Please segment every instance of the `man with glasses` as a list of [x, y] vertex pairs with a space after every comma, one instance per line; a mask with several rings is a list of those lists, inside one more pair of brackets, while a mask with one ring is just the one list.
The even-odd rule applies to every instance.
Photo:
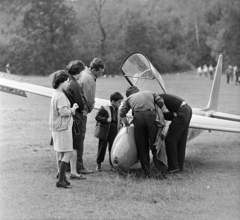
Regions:
[[97, 78], [101, 76], [103, 73], [105, 68], [105, 64], [102, 60], [98, 58], [94, 58], [90, 64], [89, 68], [87, 67], [82, 71], [80, 79], [78, 81], [82, 89], [83, 93], [84, 109], [82, 117], [81, 126], [81, 132], [82, 138], [81, 149], [77, 151], [77, 170], [79, 173], [86, 174], [93, 173], [93, 170], [89, 170], [84, 166], [83, 161], [83, 156], [84, 142], [86, 130], [87, 118], [87, 114], [91, 112], [94, 107], [95, 101], [96, 86], [96, 82]]

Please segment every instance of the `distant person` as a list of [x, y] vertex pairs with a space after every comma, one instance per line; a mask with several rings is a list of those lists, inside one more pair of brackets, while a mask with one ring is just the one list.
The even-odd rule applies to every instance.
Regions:
[[235, 81], [236, 86], [238, 83], [238, 75], [237, 74], [238, 70], [237, 66], [234, 66], [233, 69], [233, 78]]
[[69, 76], [65, 70], [59, 70], [53, 74], [52, 87], [55, 89], [51, 100], [51, 104], [49, 122], [50, 129], [52, 132], [53, 141], [54, 149], [56, 152], [57, 161], [58, 165], [58, 180], [56, 184], [57, 187], [68, 188], [70, 184], [67, 180], [65, 174], [67, 166], [72, 156], [73, 147], [72, 130], [73, 120], [72, 115], [74, 115], [76, 110], [78, 106], [75, 102], [70, 109], [70, 103], [63, 91], [68, 88], [69, 82]]
[[225, 72], [226, 74], [227, 80], [227, 84], [229, 84], [230, 80], [233, 76], [233, 69], [231, 65], [229, 65]]
[[[130, 125], [129, 124], [126, 115], [131, 108], [134, 115], [133, 121], [134, 127], [134, 136], [136, 144], [138, 154], [145, 177], [148, 178], [150, 177], [150, 162], [149, 149], [150, 149], [154, 158], [156, 158], [157, 149], [156, 148], [155, 141], [159, 128], [156, 122], [157, 115], [155, 108], [156, 104], [161, 112], [168, 112], [163, 100], [160, 96], [155, 93], [148, 91], [141, 91], [135, 86], [131, 86], [126, 90], [126, 94], [127, 98], [123, 104], [120, 110], [120, 118], [121, 116], [123, 121], [126, 126]], [[162, 128], [164, 125], [164, 120], [162, 115]]]
[[75, 115], [73, 117], [74, 120], [72, 132], [73, 138], [73, 156], [70, 162], [71, 164], [71, 173], [70, 178], [73, 179], [85, 179], [85, 177], [83, 177], [77, 173], [77, 152], [82, 149], [82, 130], [81, 132], [82, 124], [82, 119], [83, 115], [84, 105], [82, 98], [82, 90], [77, 80], [80, 78], [80, 73], [84, 70], [85, 66], [85, 65], [82, 61], [78, 60], [74, 60], [69, 63], [66, 68], [70, 76], [69, 79], [69, 85], [67, 89], [66, 88], [65, 93], [69, 100], [71, 104], [72, 107], [74, 103], [77, 103], [79, 107], [76, 111]]
[[101, 167], [101, 163], [105, 160], [104, 159], [106, 152], [107, 145], [108, 145], [109, 157], [109, 161], [111, 168], [114, 168], [112, 163], [111, 160], [111, 151], [114, 140], [118, 132], [121, 127], [120, 122], [120, 118], [119, 114], [118, 109], [122, 102], [123, 98], [123, 96], [118, 92], [116, 92], [110, 95], [110, 105], [102, 106], [98, 112], [95, 118], [97, 122], [96, 127], [95, 133], [95, 137], [99, 138], [98, 149], [97, 158], [96, 163], [97, 161], [96, 171], [102, 171]]
[[165, 139], [166, 149], [168, 161], [168, 173], [177, 173], [183, 171], [185, 156], [186, 145], [189, 126], [192, 115], [192, 110], [190, 106], [181, 98], [177, 96], [169, 94], [158, 94], [164, 101], [166, 107], [172, 114], [172, 118], [169, 118], [169, 114], [166, 115], [164, 114], [166, 120], [171, 120], [171, 123], [167, 132]]
[[203, 71], [201, 66], [200, 65], [197, 69], [197, 72], [199, 76], [201, 76]]
[[6, 66], [6, 73], [11, 74], [10, 66], [9, 62]]
[[208, 77], [208, 72], [209, 74], [208, 70], [209, 71], [207, 66], [206, 63], [203, 67], [203, 72], [205, 77]]
[[236, 83], [234, 84], [238, 85], [239, 83], [240, 73], [240, 69], [238, 67], [236, 70], [236, 77], [235, 75]]
[[84, 166], [83, 157], [84, 146], [84, 142], [86, 131], [87, 118], [87, 114], [91, 112], [94, 107], [95, 101], [96, 86], [96, 82], [97, 78], [101, 76], [103, 73], [105, 69], [105, 64], [102, 60], [98, 58], [94, 58], [91, 62], [89, 68], [87, 67], [82, 71], [80, 79], [78, 80], [79, 84], [83, 91], [82, 96], [84, 103], [84, 108], [83, 113], [81, 116], [81, 129], [80, 127], [81, 135], [81, 142], [80, 146], [81, 146], [77, 152], [77, 166], [78, 172], [84, 174], [88, 174], [93, 173], [93, 170], [89, 170]]
[[210, 79], [213, 79], [214, 74], [213, 76], [214, 72], [213, 74], [214, 69], [212, 65], [209, 66], [209, 71]]

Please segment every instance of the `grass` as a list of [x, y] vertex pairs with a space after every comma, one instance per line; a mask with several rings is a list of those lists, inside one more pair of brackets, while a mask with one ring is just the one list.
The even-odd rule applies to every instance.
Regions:
[[[48, 126], [50, 99], [29, 94], [28, 99], [0, 92], [0, 156], [0, 171], [1, 175], [0, 190], [0, 219], [118, 219], [161, 219], [168, 220], [195, 219], [199, 220], [208, 219], [240, 219], [240, 159], [240, 139], [239, 134], [220, 132], [204, 132], [195, 139], [188, 143], [185, 168], [185, 172], [180, 175], [170, 177], [166, 180], [146, 179], [139, 178], [133, 174], [124, 176], [110, 170], [107, 154], [103, 166], [104, 172], [88, 175], [86, 181], [71, 181], [73, 188], [69, 190], [59, 189], [55, 187], [56, 162], [53, 147], [49, 145], [51, 135]], [[211, 88], [212, 81], [202, 77], [197, 77], [195, 73], [178, 74], [163, 76], [168, 92], [183, 97], [193, 107], [201, 108], [206, 107]], [[227, 85], [224, 75], [221, 84], [221, 90], [219, 102], [219, 111], [240, 115], [239, 95], [240, 87], [233, 84]], [[97, 140], [93, 136], [95, 110], [88, 116], [87, 133], [85, 142], [84, 159], [85, 163], [88, 168], [94, 169], [97, 151]], [[97, 83], [97, 97], [108, 99], [110, 94], [115, 91], [119, 91], [123, 93], [128, 86], [127, 82], [122, 77], [114, 78], [99, 79]], [[26, 77], [25, 81], [50, 87], [49, 77]]]

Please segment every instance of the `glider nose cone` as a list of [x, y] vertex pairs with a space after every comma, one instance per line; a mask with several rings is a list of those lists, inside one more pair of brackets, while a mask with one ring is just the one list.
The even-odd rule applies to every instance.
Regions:
[[136, 145], [135, 146], [134, 133], [134, 128], [135, 127], [132, 126], [128, 127], [124, 127], [121, 129], [116, 137], [112, 147], [111, 154], [111, 159], [114, 166], [115, 167], [123, 171], [129, 171], [132, 166], [138, 161]]

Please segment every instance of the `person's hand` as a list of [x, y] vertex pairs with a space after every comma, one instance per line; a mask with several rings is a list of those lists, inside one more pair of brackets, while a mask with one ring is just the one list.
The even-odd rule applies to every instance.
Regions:
[[85, 117], [88, 113], [86, 110], [83, 110], [83, 114]]
[[173, 113], [174, 117], [177, 117], [177, 113], [175, 112]]
[[72, 109], [73, 107], [74, 112], [77, 108], [79, 108], [78, 104], [76, 103], [74, 103]]
[[109, 118], [108, 117], [107, 122], [111, 122], [111, 118]]

